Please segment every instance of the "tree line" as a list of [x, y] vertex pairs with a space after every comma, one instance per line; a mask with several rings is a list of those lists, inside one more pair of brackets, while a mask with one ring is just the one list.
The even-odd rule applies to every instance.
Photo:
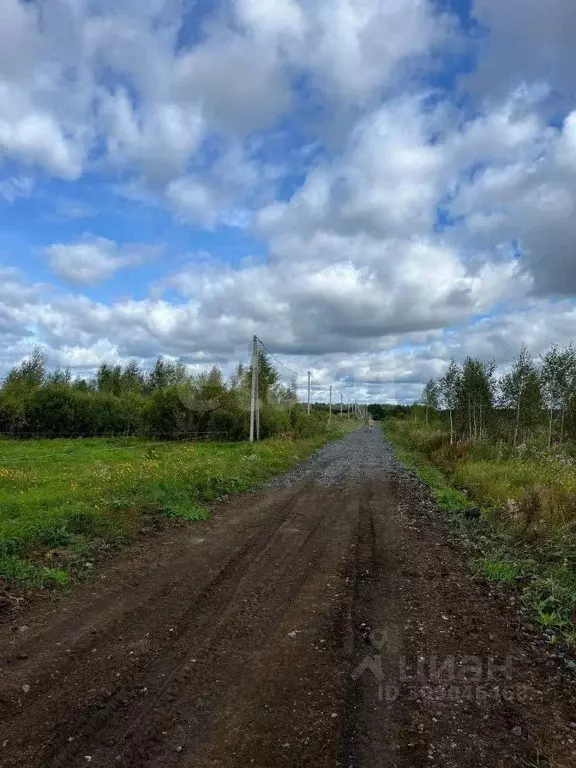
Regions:
[[476, 440], [490, 437], [508, 440], [515, 446], [530, 438], [539, 438], [549, 446], [576, 437], [576, 349], [571, 345], [566, 348], [554, 346], [538, 359], [533, 358], [526, 347], [522, 348], [508, 371], [498, 377], [495, 362], [469, 357], [460, 365], [452, 358], [442, 378], [429, 380], [424, 387], [420, 402], [427, 421], [432, 413], [441, 412], [449, 425], [451, 443], [458, 439]]
[[[60, 437], [125, 435], [177, 439], [209, 436], [232, 440], [245, 439], [249, 430], [251, 367], [239, 364], [228, 381], [217, 366], [197, 375], [191, 375], [183, 363], [159, 357], [151, 370], [144, 370], [135, 359], [124, 365], [101, 364], [92, 378], [75, 378], [69, 369], [49, 369], [44, 351], [38, 347], [28, 359], [10, 370], [0, 389], [0, 432], [15, 436], [33, 436]], [[267, 355], [262, 353], [259, 358], [259, 397], [261, 405], [261, 436], [265, 437], [284, 432], [306, 435], [324, 427], [325, 419], [319, 414], [308, 415], [298, 403], [295, 382], [285, 387]]]

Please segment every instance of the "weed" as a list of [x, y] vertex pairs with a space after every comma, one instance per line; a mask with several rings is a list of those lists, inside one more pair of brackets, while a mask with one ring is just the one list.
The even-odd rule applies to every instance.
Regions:
[[542, 627], [557, 630], [571, 629], [573, 613], [576, 603], [576, 596], [573, 585], [563, 584], [552, 576], [548, 576], [544, 578], [535, 578], [523, 591], [522, 600], [530, 609], [536, 620]]

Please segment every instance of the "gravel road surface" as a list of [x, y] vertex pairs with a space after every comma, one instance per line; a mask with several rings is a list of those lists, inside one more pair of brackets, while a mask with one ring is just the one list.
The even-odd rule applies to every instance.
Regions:
[[576, 767], [576, 703], [573, 678], [520, 616], [512, 594], [493, 589], [469, 571], [465, 556], [447, 542], [440, 519], [422, 488], [399, 467], [378, 430], [362, 429], [320, 450], [314, 457], [258, 492], [235, 497], [217, 505], [209, 522], [170, 525], [156, 536], [144, 537], [105, 564], [77, 590], [6, 614], [0, 619], [0, 766], [17, 768], [74, 768], [82, 766], [149, 768], [279, 768], [374, 768], [540, 766], [563, 768]]

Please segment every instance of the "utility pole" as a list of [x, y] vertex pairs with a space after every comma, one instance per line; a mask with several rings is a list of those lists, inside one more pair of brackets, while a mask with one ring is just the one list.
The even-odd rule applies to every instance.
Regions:
[[311, 400], [311, 373], [312, 372], [308, 371], [308, 393], [307, 412], [309, 416], [310, 414]]
[[341, 420], [343, 417], [343, 396], [341, 393], [340, 402], [340, 414]]
[[254, 442], [256, 429], [256, 414], [258, 394], [258, 340], [256, 335], [253, 336], [252, 357], [251, 395], [250, 431], [250, 442]]
[[259, 349], [257, 346], [256, 355], [256, 417], [255, 419], [256, 433], [255, 437], [258, 442], [260, 438], [260, 399], [259, 376]]
[[332, 385], [330, 385], [329, 390], [329, 417], [331, 421], [332, 411]]

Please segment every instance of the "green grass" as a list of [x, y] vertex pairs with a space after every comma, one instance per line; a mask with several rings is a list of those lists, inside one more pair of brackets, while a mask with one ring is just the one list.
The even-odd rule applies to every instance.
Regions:
[[491, 580], [511, 583], [522, 577], [522, 569], [519, 563], [507, 558], [506, 554], [503, 555], [493, 552], [485, 556], [474, 561], [475, 568], [487, 578]]
[[[565, 457], [535, 452], [530, 458], [522, 452], [484, 442], [472, 445], [450, 446], [448, 432], [434, 424], [416, 423], [406, 420], [390, 419], [383, 423], [384, 432], [392, 444], [399, 460], [415, 472], [429, 487], [438, 505], [480, 555], [473, 558], [472, 564], [475, 570], [491, 580], [518, 585], [523, 603], [535, 622], [545, 629], [551, 642], [563, 641], [571, 650], [576, 650], [576, 469]], [[481, 519], [469, 519], [465, 511], [475, 504], [481, 508]]]
[[68, 574], [61, 569], [37, 566], [24, 560], [19, 557], [13, 555], [11, 556], [0, 557], [0, 573], [5, 578], [19, 581], [29, 586], [63, 585], [68, 583]]
[[152, 443], [137, 439], [37, 440], [0, 440], [0, 576], [32, 586], [43, 586], [66, 583], [69, 574], [79, 573], [103, 547], [117, 546], [131, 536], [142, 524], [143, 518], [161, 515], [192, 521], [208, 517], [208, 505], [219, 497], [253, 488], [305, 458], [328, 440], [338, 437], [340, 433], [332, 432], [301, 440], [273, 439], [254, 444], [240, 443]]
[[[399, 460], [417, 474], [430, 488], [433, 496], [440, 509], [449, 512], [462, 512], [474, 506], [466, 494], [452, 486], [442, 472], [428, 463], [422, 454], [415, 450], [411, 450], [398, 439], [392, 439], [396, 455]], [[385, 429], [387, 437], [391, 439], [389, 431]]]

